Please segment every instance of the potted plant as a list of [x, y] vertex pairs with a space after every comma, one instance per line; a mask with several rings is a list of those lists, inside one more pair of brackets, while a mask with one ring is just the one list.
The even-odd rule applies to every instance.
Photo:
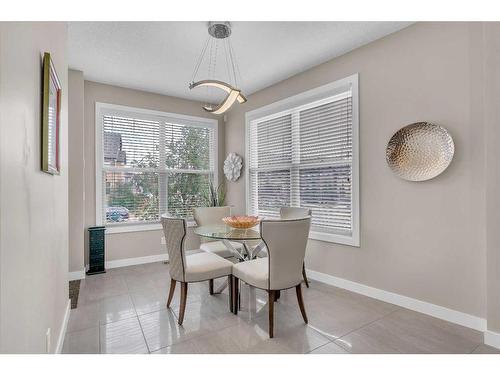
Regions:
[[207, 188], [204, 192], [203, 196], [205, 203], [207, 207], [217, 207], [224, 206], [225, 202], [226, 192], [226, 188], [224, 183], [220, 184], [216, 187], [211, 179], [210, 181]]

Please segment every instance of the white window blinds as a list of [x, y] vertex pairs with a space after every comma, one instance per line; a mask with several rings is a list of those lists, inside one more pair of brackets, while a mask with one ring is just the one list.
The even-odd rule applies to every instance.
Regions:
[[166, 213], [176, 216], [188, 218], [192, 216], [192, 208], [203, 205], [209, 181], [215, 178], [216, 133], [214, 124], [161, 115], [110, 108], [101, 108], [98, 116], [101, 124], [100, 140], [102, 153], [97, 157], [101, 175], [100, 219], [103, 224], [110, 225], [149, 223], [158, 222], [161, 214]]
[[260, 118], [249, 121], [248, 138], [249, 165], [248, 170], [248, 210], [250, 214], [274, 218], [279, 217], [280, 206], [293, 206], [313, 209], [312, 231], [350, 236], [353, 230], [353, 186], [352, 182], [353, 144], [353, 110], [352, 89], [349, 88], [332, 96]]

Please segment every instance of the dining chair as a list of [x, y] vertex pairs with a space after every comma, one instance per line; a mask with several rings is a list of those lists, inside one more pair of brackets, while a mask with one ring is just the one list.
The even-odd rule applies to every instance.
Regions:
[[231, 280], [232, 262], [212, 253], [206, 252], [197, 253], [186, 256], [185, 251], [184, 244], [187, 232], [185, 219], [162, 216], [161, 221], [163, 227], [169, 259], [169, 271], [171, 279], [170, 288], [167, 303], [167, 308], [169, 308], [175, 291], [176, 283], [180, 281], [181, 287], [181, 294], [178, 321], [178, 325], [182, 325], [185, 311], [187, 298], [188, 284], [192, 283], [205, 281], [223, 277], [228, 277], [229, 293], [229, 301], [230, 311], [232, 311], [232, 285]]
[[[305, 217], [312, 216], [312, 210], [304, 208], [296, 207], [280, 207], [280, 219], [296, 219]], [[306, 274], [305, 265], [305, 260], [303, 264], [302, 271], [303, 279], [307, 288], [309, 288], [309, 282]]]
[[[224, 217], [231, 216], [231, 206], [222, 206], [220, 207], [202, 207], [194, 208], [193, 211], [194, 220], [198, 226], [215, 225], [219, 225], [224, 224], [222, 220]], [[212, 253], [224, 258], [231, 258], [235, 255], [229, 250], [223, 242], [218, 240], [212, 240], [205, 238], [201, 238], [200, 250], [207, 252]], [[242, 250], [242, 244], [237, 242], [229, 241], [235, 250], [240, 251]], [[213, 280], [209, 280], [209, 291], [211, 295], [214, 294], [214, 284]]]
[[309, 231], [311, 218], [307, 217], [298, 219], [278, 220], [262, 220], [260, 224], [260, 231], [262, 239], [267, 247], [268, 257], [238, 263], [233, 265], [233, 313], [238, 314], [239, 286], [239, 279], [254, 287], [266, 290], [268, 294], [269, 332], [270, 339], [274, 337], [274, 303], [276, 299], [276, 293], [282, 290], [295, 287], [298, 302], [304, 322], [308, 323], [307, 317], [302, 295], [301, 286], [302, 278], [301, 269], [303, 264]]

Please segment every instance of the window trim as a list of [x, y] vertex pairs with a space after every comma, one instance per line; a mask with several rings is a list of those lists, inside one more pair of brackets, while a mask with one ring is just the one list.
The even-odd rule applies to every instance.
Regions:
[[249, 139], [251, 123], [257, 119], [262, 120], [269, 116], [276, 117], [282, 112], [286, 112], [299, 107], [306, 107], [313, 102], [318, 102], [334, 96], [343, 93], [347, 87], [351, 87], [352, 95], [352, 186], [352, 235], [347, 235], [337, 234], [318, 231], [311, 231], [309, 235], [310, 239], [336, 243], [358, 247], [360, 246], [360, 203], [359, 162], [359, 89], [358, 85], [359, 73], [347, 77], [284, 99], [256, 109], [245, 113], [245, 180], [246, 212], [249, 213], [250, 203], [249, 163], [250, 151], [250, 144]]
[[[118, 226], [110, 226], [106, 227], [106, 234], [126, 233], [133, 232], [143, 232], [161, 230], [163, 229], [161, 223], [153, 222], [154, 223], [134, 224]], [[197, 227], [195, 220], [187, 220], [187, 228]]]
[[[160, 230], [162, 225], [158, 222], [135, 223], [116, 225], [106, 225], [102, 219], [102, 201], [103, 196], [102, 185], [103, 159], [103, 144], [102, 140], [103, 124], [102, 110], [142, 114], [146, 116], [151, 116], [155, 117], [159, 116], [187, 122], [195, 122], [191, 126], [206, 127], [213, 129], [214, 133], [214, 140], [213, 161], [214, 167], [213, 176], [214, 184], [218, 185], [218, 154], [219, 150], [218, 139], [218, 120], [214, 119], [173, 113], [142, 108], [99, 102], [95, 102], [95, 131], [94, 135], [95, 155], [95, 225], [105, 225], [107, 229], [106, 233], [120, 233], [142, 231]], [[188, 171], [195, 173], [203, 173], [196, 171]], [[129, 171], [133, 171], [132, 167]]]

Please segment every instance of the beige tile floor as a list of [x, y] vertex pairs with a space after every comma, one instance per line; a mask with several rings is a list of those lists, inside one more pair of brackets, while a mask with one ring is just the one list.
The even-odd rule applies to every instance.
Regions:
[[237, 317], [229, 312], [227, 291], [220, 295], [209, 296], [207, 283], [190, 284], [185, 319], [182, 327], [177, 325], [179, 295], [178, 290], [174, 298], [173, 309], [166, 309], [165, 304], [170, 282], [167, 265], [160, 263], [113, 269], [104, 274], [87, 277], [81, 284], [78, 308], [72, 310], [63, 349], [64, 353], [299, 353], [326, 354], [369, 353], [500, 353], [500, 351], [482, 344], [482, 333], [347, 291], [312, 281], [310, 289], [302, 288], [310, 324], [304, 325], [299, 311], [294, 290], [284, 291], [275, 308], [275, 339], [269, 339], [267, 332], [267, 312], [265, 292], [257, 291], [255, 295], [249, 293], [248, 287], [242, 287], [242, 309]]

